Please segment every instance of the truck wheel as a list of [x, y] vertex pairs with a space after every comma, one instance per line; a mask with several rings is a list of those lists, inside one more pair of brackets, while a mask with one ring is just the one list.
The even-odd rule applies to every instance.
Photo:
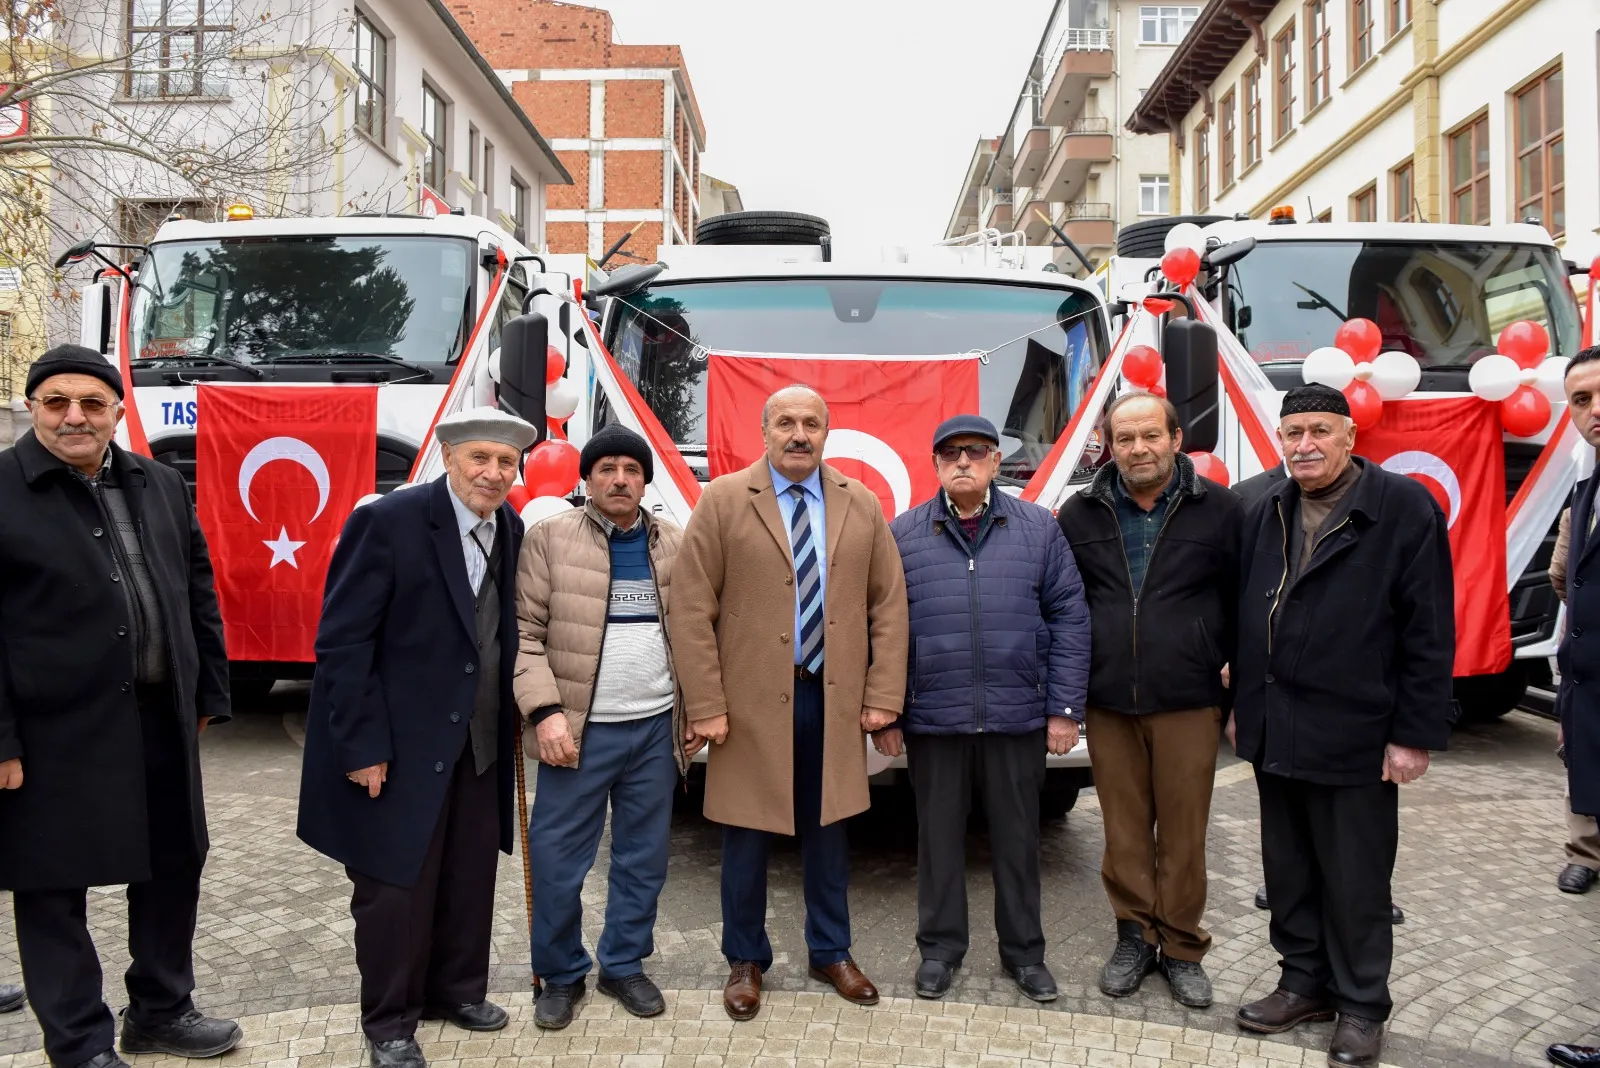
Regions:
[[695, 243], [709, 245], [817, 245], [831, 233], [826, 219], [801, 213], [772, 211], [748, 211], [715, 216], [701, 221], [696, 228]]
[[1488, 722], [1500, 718], [1517, 707], [1524, 697], [1528, 684], [1528, 670], [1526, 661], [1514, 660], [1506, 670], [1497, 674], [1454, 678], [1453, 683], [1453, 694], [1461, 709], [1460, 725]]
[[1188, 222], [1201, 226], [1214, 222], [1226, 220], [1230, 216], [1216, 215], [1182, 215], [1140, 221], [1123, 227], [1117, 232], [1116, 250], [1118, 257], [1160, 259], [1165, 252], [1164, 243], [1166, 235], [1171, 229], [1181, 223]]
[[1048, 784], [1041, 793], [1040, 804], [1040, 822], [1055, 822], [1061, 820], [1075, 807], [1080, 791], [1076, 786], [1051, 788]]

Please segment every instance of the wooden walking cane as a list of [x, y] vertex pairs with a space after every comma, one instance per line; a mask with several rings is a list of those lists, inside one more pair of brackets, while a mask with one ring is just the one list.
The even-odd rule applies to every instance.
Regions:
[[[533, 904], [532, 879], [528, 837], [529, 812], [526, 783], [525, 756], [523, 749], [524, 720], [519, 711], [515, 716], [515, 779], [518, 810], [519, 842], [522, 860], [526, 913], [530, 943], [532, 938]], [[540, 979], [535, 972], [532, 977], [532, 987], [536, 999], [541, 992]]]

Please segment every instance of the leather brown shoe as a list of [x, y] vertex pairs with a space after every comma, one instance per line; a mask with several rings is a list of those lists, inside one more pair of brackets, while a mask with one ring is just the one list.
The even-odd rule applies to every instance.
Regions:
[[879, 993], [875, 987], [859, 969], [853, 960], [847, 959], [823, 968], [811, 967], [809, 975], [814, 979], [830, 984], [842, 998], [860, 1005], [876, 1005], [879, 1000]]
[[1382, 1050], [1383, 1027], [1381, 1022], [1340, 1012], [1328, 1052], [1328, 1062], [1330, 1066], [1364, 1068], [1378, 1064]]
[[1275, 1034], [1287, 1031], [1304, 1022], [1333, 1020], [1335, 1013], [1332, 1002], [1326, 995], [1310, 998], [1279, 987], [1265, 998], [1241, 1006], [1235, 1016], [1239, 1027], [1256, 1033]]
[[729, 977], [724, 988], [724, 1006], [728, 1016], [737, 1021], [748, 1021], [759, 1013], [762, 981], [761, 967], [754, 962], [738, 961], [731, 963]]

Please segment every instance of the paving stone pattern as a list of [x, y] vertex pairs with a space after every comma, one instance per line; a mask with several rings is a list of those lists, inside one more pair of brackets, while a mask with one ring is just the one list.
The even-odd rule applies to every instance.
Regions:
[[[1133, 998], [1114, 1002], [1097, 992], [1096, 975], [1114, 940], [1114, 924], [1098, 879], [1103, 827], [1093, 795], [1045, 833], [1043, 868], [1048, 960], [1061, 984], [1061, 999], [1045, 1007], [1024, 1000], [997, 964], [985, 837], [976, 825], [968, 838], [972, 948], [945, 1002], [914, 999], [915, 859], [913, 821], [903, 797], [889, 794], [852, 825], [854, 956], [886, 996], [873, 1010], [850, 1006], [805, 977], [798, 851], [783, 847], [773, 853], [769, 915], [776, 956], [759, 1020], [734, 1026], [720, 1006], [719, 828], [684, 806], [674, 819], [670, 870], [648, 971], [668, 993], [669, 1012], [654, 1021], [633, 1021], [605, 997], [590, 995], [568, 1032], [542, 1035], [532, 1027], [521, 857], [502, 858], [491, 987], [512, 1010], [512, 1026], [494, 1037], [474, 1036], [437, 1023], [423, 1025], [422, 1040], [433, 1068], [546, 1068], [875, 1064], [950, 1066], [1114, 1065], [1129, 1068], [1200, 1065], [1253, 1068], [1322, 1064], [1331, 1024], [1261, 1040], [1241, 1034], [1231, 1020], [1237, 1003], [1267, 994], [1278, 975], [1265, 918], [1250, 902], [1261, 875], [1254, 780], [1225, 750], [1220, 757], [1210, 843], [1213, 1009], [1197, 1012], [1178, 1007], [1157, 975]], [[1555, 725], [1515, 713], [1499, 724], [1463, 730], [1421, 783], [1402, 790], [1402, 834], [1395, 889], [1408, 921], [1398, 930], [1392, 988], [1396, 1003], [1384, 1059], [1396, 1068], [1468, 1068], [1541, 1063], [1549, 1041], [1600, 1040], [1600, 896], [1560, 895], [1562, 772], [1553, 754]], [[354, 1005], [357, 988], [345, 874], [294, 838], [303, 688], [280, 685], [269, 709], [242, 715], [202, 740], [212, 841], [196, 942], [197, 1002], [207, 1013], [241, 1018], [248, 1042], [221, 1063], [286, 1068], [353, 1068], [364, 1059]], [[109, 1002], [123, 1004], [120, 973], [126, 966], [126, 905], [119, 887], [91, 892], [91, 923], [107, 967]], [[27, 1011], [0, 1019], [0, 1068], [43, 1066], [37, 1023]], [[604, 908], [607, 862], [606, 843], [585, 887], [586, 936], [592, 947]], [[0, 981], [18, 976], [9, 908], [0, 908]], [[134, 1068], [164, 1060], [141, 1056]]]

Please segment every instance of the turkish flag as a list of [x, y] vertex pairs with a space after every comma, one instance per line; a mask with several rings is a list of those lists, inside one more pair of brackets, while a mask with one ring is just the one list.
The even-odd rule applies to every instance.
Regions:
[[344, 522], [360, 498], [374, 491], [376, 460], [377, 387], [373, 386], [300, 387], [292, 386], [199, 385], [197, 395], [197, 508], [214, 566], [229, 659], [245, 661], [312, 661], [325, 579], [332, 550]]
[[708, 463], [712, 477], [746, 468], [766, 453], [759, 415], [767, 397], [785, 386], [800, 382], [819, 391], [829, 407], [829, 431], [823, 457], [841, 473], [859, 480], [877, 493], [889, 518], [932, 497], [940, 487], [931, 459], [933, 434], [939, 423], [953, 415], [978, 411], [978, 357], [932, 358], [837, 357], [797, 358], [711, 353], [707, 391]]
[[1453, 567], [1457, 639], [1454, 670], [1456, 676], [1496, 673], [1507, 668], [1511, 655], [1506, 549], [1504, 456], [1501, 425], [1494, 405], [1473, 397], [1386, 402], [1378, 426], [1358, 433], [1356, 451], [1391, 471], [1415, 478], [1432, 492], [1448, 520]]

